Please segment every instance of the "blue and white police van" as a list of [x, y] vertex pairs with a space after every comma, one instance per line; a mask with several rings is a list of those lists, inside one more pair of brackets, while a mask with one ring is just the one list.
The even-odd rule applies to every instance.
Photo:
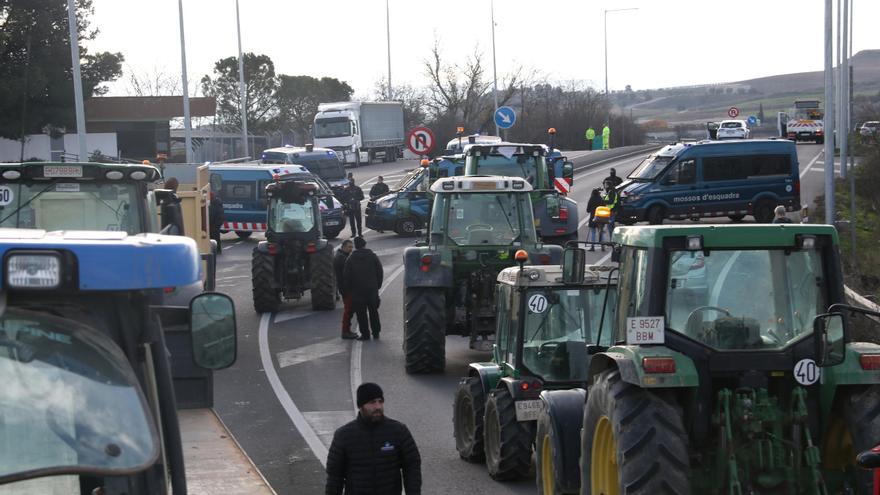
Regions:
[[266, 165], [285, 165], [294, 164], [304, 166], [308, 171], [322, 179], [335, 192], [347, 185], [347, 180], [343, 162], [334, 150], [327, 148], [316, 148], [308, 143], [305, 147], [296, 147], [289, 145], [282, 147], [267, 149], [262, 152], [260, 162]]
[[710, 217], [728, 217], [736, 222], [751, 214], [757, 222], [766, 223], [772, 221], [774, 208], [780, 204], [788, 211], [800, 210], [800, 192], [799, 167], [795, 144], [787, 140], [766, 139], [735, 142], [702, 141], [695, 143], [678, 143], [667, 146], [646, 158], [617, 189], [620, 195], [615, 217], [617, 221], [627, 224], [643, 221], [658, 225], [665, 219], [696, 219]]

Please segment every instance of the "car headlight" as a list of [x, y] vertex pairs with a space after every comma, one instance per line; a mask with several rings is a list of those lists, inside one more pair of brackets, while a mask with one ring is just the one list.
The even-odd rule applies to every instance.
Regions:
[[29, 288], [48, 289], [57, 288], [61, 282], [61, 260], [59, 255], [55, 254], [10, 254], [6, 262], [6, 281], [9, 288]]
[[396, 199], [390, 198], [389, 199], [385, 199], [378, 202], [377, 204], [378, 208], [385, 209], [389, 209], [393, 207], [395, 200]]

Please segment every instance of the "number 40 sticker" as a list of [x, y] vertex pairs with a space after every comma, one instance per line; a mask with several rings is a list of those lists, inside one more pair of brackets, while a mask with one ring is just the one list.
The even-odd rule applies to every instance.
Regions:
[[817, 382], [820, 378], [821, 374], [821, 370], [813, 359], [807, 359], [802, 359], [796, 363], [793, 372], [795, 378], [798, 383], [802, 385], [811, 385]]

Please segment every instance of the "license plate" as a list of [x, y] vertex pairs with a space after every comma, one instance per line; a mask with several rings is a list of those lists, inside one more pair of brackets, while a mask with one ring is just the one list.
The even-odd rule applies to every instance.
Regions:
[[337, 220], [329, 220], [325, 222], [325, 225], [332, 226], [340, 225], [338, 224], [341, 223]]
[[542, 410], [542, 400], [524, 400], [522, 401], [516, 401], [515, 404], [516, 417], [517, 421], [530, 421], [537, 420]]
[[43, 176], [47, 178], [64, 177], [82, 177], [82, 166], [64, 165], [47, 165], [43, 167]]

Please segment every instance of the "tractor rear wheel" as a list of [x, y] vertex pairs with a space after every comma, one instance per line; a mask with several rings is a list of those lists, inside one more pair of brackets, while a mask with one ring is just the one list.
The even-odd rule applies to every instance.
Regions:
[[278, 289], [272, 287], [274, 280], [274, 258], [268, 254], [260, 252], [255, 248], [252, 253], [252, 292], [255, 311], [259, 313], [277, 311], [281, 303], [280, 292]]
[[311, 281], [310, 279], [311, 293], [312, 310], [331, 310], [335, 309], [335, 277], [333, 269], [333, 259], [332, 248], [329, 244], [324, 249], [311, 254], [309, 258]]
[[444, 289], [432, 288], [404, 288], [405, 305], [404, 312], [404, 342], [405, 364], [407, 373], [416, 374], [439, 373], [445, 369], [446, 296]]
[[844, 394], [840, 409], [833, 417], [829, 428], [825, 435], [822, 454], [823, 466], [826, 470], [841, 471], [849, 471], [855, 474], [856, 488], [855, 494], [870, 495], [875, 493], [874, 480], [872, 471], [862, 469], [855, 465], [855, 458], [858, 453], [869, 450], [880, 443], [880, 385], [874, 385], [864, 389], [854, 390]]
[[453, 405], [453, 425], [456, 448], [461, 458], [470, 462], [481, 462], [484, 458], [483, 431], [484, 410], [486, 397], [479, 377], [471, 376], [460, 381]]
[[560, 489], [558, 481], [561, 477], [560, 473], [561, 463], [559, 458], [561, 454], [558, 447], [558, 437], [549, 414], [545, 407], [538, 419], [537, 424], [535, 448], [536, 472], [536, 483], [539, 495], [555, 495], [565, 493]]
[[577, 494], [580, 486], [579, 458], [580, 454], [580, 432], [586, 395], [584, 389], [577, 389], [544, 391], [542, 395], [543, 407], [537, 420], [535, 450], [535, 462], [536, 482], [538, 493], [542, 495]]
[[486, 402], [484, 424], [484, 445], [487, 469], [491, 477], [497, 481], [512, 480], [526, 477], [530, 474], [531, 462], [531, 448], [535, 437], [534, 422], [519, 422], [516, 417], [515, 402], [506, 386], [493, 391]]
[[653, 494], [657, 493], [678, 494], [689, 494], [689, 463], [687, 434], [683, 426], [682, 413], [674, 398], [660, 391], [649, 391], [623, 381], [618, 370], [610, 369], [602, 372], [589, 390], [581, 433], [581, 494]]

